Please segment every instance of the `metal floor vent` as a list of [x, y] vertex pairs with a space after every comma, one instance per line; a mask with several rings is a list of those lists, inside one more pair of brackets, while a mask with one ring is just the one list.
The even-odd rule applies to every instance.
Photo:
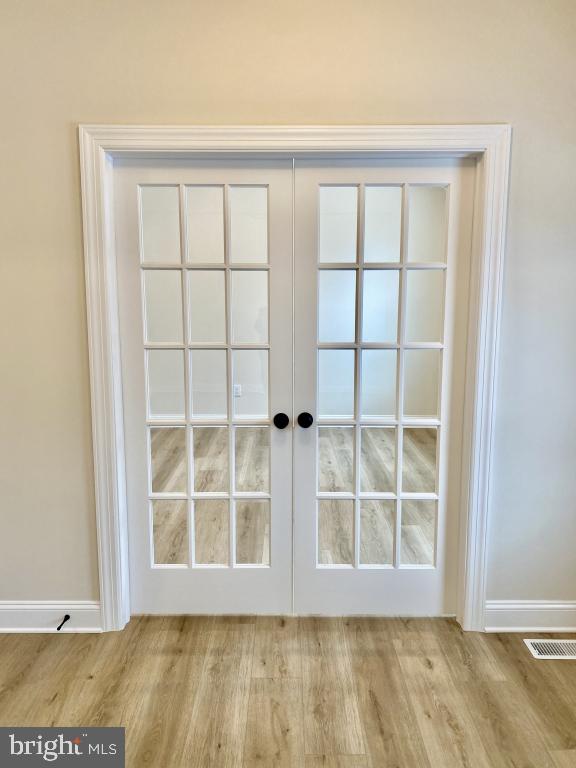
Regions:
[[576, 640], [561, 640], [525, 639], [524, 641], [535, 658], [542, 659], [576, 659]]

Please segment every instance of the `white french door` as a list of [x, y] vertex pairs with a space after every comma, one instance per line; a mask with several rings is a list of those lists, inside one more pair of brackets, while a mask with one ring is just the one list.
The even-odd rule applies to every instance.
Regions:
[[468, 275], [473, 174], [470, 164], [445, 161], [298, 161], [295, 176], [295, 410], [309, 412], [310, 427], [296, 431], [294, 448], [295, 606], [299, 614], [443, 615], [455, 613], [459, 490]]
[[292, 162], [151, 162], [120, 162], [114, 172], [128, 496], [131, 601], [133, 613], [289, 613], [292, 609], [292, 430], [272, 427], [271, 413], [292, 413]]
[[128, 495], [131, 600], [133, 613], [250, 613], [438, 615], [455, 612], [456, 548], [466, 330], [465, 326], [473, 171], [470, 161], [290, 160], [121, 160], [115, 164], [115, 209]]

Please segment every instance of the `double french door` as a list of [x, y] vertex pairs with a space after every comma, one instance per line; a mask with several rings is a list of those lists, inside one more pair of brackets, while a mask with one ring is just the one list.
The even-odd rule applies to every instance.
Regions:
[[132, 612], [137, 613], [254, 613], [436, 615], [454, 612], [465, 331], [465, 316], [473, 168], [465, 161], [289, 160], [122, 160], [116, 162], [114, 196], [127, 470]]

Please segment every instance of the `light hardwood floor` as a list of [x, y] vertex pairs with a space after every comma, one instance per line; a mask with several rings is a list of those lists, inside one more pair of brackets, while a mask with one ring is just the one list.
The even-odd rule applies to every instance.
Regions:
[[300, 768], [563, 768], [576, 766], [576, 663], [567, 661], [539, 661], [532, 658], [518, 635], [465, 634], [453, 620], [337, 619], [258, 617], [135, 617], [123, 632], [98, 635], [0, 635], [0, 726], [125, 726], [128, 768], [256, 768], [260, 766]]
[[[192, 430], [194, 487], [197, 492], [225, 492], [229, 491], [228, 432], [226, 427], [196, 427]], [[319, 491], [331, 493], [354, 491], [354, 429], [349, 427], [321, 427], [319, 431]], [[319, 502], [319, 561], [323, 564], [352, 564], [354, 548], [354, 510], [352, 501], [333, 499]], [[362, 430], [360, 473], [361, 490], [365, 492], [395, 492], [395, 429], [369, 427]], [[229, 564], [229, 523], [228, 500], [201, 500], [194, 503], [196, 562], [202, 564]], [[153, 477], [152, 486], [155, 492], [186, 492], [186, 449], [185, 430], [181, 428], [154, 428], [151, 437]], [[235, 461], [236, 487], [239, 492], [269, 491], [269, 429], [260, 427], [243, 427], [236, 430]], [[155, 562], [165, 564], [188, 564], [187, 508], [181, 501], [154, 501], [154, 528]], [[436, 429], [410, 428], [404, 430], [403, 489], [411, 492], [434, 491], [436, 486]], [[423, 501], [405, 501], [403, 505], [401, 539], [401, 559], [404, 564], [432, 564], [434, 556], [435, 504]], [[394, 510], [389, 501], [366, 501], [361, 503], [361, 563], [366, 564], [391, 564], [394, 545]], [[270, 530], [269, 505], [264, 502], [247, 500], [237, 503], [237, 563], [268, 564]]]

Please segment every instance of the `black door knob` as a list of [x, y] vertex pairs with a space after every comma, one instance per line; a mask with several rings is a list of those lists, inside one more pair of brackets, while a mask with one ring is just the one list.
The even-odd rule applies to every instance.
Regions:
[[284, 413], [277, 413], [273, 418], [273, 422], [275, 426], [279, 429], [283, 429], [287, 427], [290, 421], [288, 415]]
[[313, 417], [310, 413], [306, 412], [302, 412], [297, 416], [297, 421], [300, 427], [304, 428], [308, 428], [312, 425], [314, 421]]

